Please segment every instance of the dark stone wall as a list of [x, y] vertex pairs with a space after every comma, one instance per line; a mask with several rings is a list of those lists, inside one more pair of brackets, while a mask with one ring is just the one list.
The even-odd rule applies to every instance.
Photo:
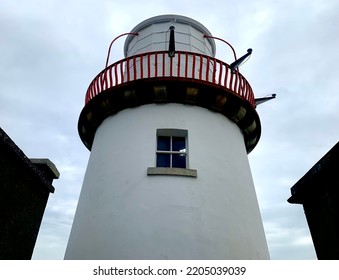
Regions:
[[302, 204], [304, 209], [318, 259], [329, 260], [339, 260], [339, 178], [338, 174], [339, 168], [339, 142], [314, 165], [291, 189], [292, 196], [287, 200], [291, 203]]
[[303, 205], [306, 217], [308, 223], [318, 259], [325, 260], [339, 260], [339, 233], [338, 196], [336, 196], [336, 205], [333, 205], [333, 202], [335, 202], [333, 194], [330, 191], [320, 196], [315, 199], [310, 199], [306, 201]]
[[[54, 192], [51, 178], [45, 178], [44, 171], [39, 169], [43, 164], [39, 166], [32, 163], [5, 133], [0, 128], [0, 260], [9, 259], [13, 260], [26, 259], [31, 259], [33, 251], [46, 205], [50, 192]], [[58, 177], [58, 171], [55, 177]]]

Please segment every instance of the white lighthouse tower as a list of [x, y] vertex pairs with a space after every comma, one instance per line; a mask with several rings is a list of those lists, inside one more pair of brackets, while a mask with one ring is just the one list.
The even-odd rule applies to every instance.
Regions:
[[255, 99], [250, 85], [237, 68], [215, 58], [215, 42], [208, 29], [193, 19], [177, 15], [163, 15], [144, 20], [129, 33], [124, 46], [125, 58], [105, 68], [91, 83], [86, 94], [86, 104], [80, 115], [78, 127], [81, 139], [91, 153], [64, 259], [269, 259], [264, 231], [247, 155], [255, 146], [260, 138], [261, 128], [259, 117], [255, 109]]

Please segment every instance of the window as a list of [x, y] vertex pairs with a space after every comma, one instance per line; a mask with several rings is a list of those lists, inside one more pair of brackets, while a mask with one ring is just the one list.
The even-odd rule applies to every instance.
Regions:
[[187, 130], [173, 129], [158, 129], [156, 135], [156, 167], [147, 167], [147, 176], [153, 176], [162, 175], [181, 176], [197, 178], [197, 170], [188, 168], [188, 134]]
[[156, 162], [156, 166], [159, 167], [182, 168], [187, 168], [187, 130], [162, 129], [158, 129], [157, 132], [157, 141]]

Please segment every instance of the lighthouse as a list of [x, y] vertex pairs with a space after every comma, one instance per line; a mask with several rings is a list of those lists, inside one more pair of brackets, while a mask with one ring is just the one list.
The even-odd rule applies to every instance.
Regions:
[[261, 130], [260, 120], [256, 111], [254, 94], [248, 81], [240, 74], [235, 53], [235, 63], [228, 64], [216, 58], [215, 38], [207, 28], [197, 21], [181, 15], [162, 15], [147, 19], [125, 34], [124, 58], [105, 67], [90, 84], [86, 94], [85, 105], [79, 117], [78, 128], [81, 141], [91, 151], [64, 259], [211, 259], [268, 259], [269, 255], [259, 208], [248, 159], [248, 155], [259, 141]]

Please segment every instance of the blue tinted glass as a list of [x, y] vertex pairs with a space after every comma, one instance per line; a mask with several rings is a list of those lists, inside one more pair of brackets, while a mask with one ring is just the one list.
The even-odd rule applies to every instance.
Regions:
[[173, 154], [172, 157], [172, 167], [181, 168], [186, 168], [186, 155], [182, 154]]
[[170, 151], [170, 137], [168, 136], [158, 136], [157, 146], [157, 150], [164, 151]]
[[175, 151], [184, 151], [186, 147], [185, 142], [185, 137], [173, 137], [172, 140], [172, 150]]
[[158, 153], [157, 156], [157, 167], [170, 167], [170, 154], [164, 154]]

